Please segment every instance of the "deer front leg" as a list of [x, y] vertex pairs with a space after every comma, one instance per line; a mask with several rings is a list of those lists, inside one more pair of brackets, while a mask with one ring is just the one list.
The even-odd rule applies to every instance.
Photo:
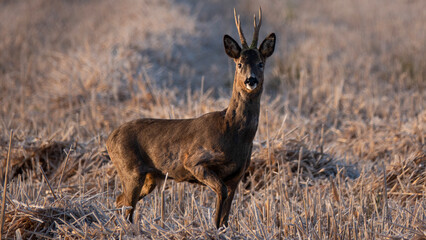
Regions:
[[228, 225], [228, 221], [231, 207], [232, 203], [236, 188], [238, 184], [239, 183], [228, 186], [228, 194], [226, 200], [225, 200], [221, 216], [220, 226], [223, 226], [223, 224], [226, 228]]
[[202, 165], [197, 165], [193, 166], [185, 166], [186, 168], [197, 180], [211, 188], [217, 195], [216, 205], [215, 222], [217, 228], [221, 227], [220, 226], [220, 220], [223, 210], [225, 201], [227, 198], [227, 187], [223, 182], [214, 172], [210, 170], [206, 167]]

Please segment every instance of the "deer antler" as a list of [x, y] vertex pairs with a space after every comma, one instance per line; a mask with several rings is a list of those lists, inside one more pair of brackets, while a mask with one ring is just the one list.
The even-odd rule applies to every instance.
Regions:
[[258, 40], [259, 32], [261, 26], [262, 18], [262, 11], [260, 6], [259, 9], [259, 21], [257, 25], [256, 22], [256, 15], [254, 15], [254, 28], [253, 39], [250, 48], [257, 48], [257, 44]]
[[248, 48], [248, 45], [244, 36], [241, 26], [240, 16], [236, 14], [236, 11], [234, 7], [234, 15], [235, 21], [238, 31], [241, 43], [243, 48]]

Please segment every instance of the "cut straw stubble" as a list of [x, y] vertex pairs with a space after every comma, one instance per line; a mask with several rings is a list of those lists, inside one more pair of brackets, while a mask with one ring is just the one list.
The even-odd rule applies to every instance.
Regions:
[[1, 214], [1, 220], [0, 235], [0, 239], [4, 238], [2, 236], [5, 218], [5, 204], [7, 188], [8, 175], [10, 160], [10, 156], [11, 146], [13, 134], [13, 130], [10, 131], [10, 135], [8, 151], [6, 162], [6, 165], [4, 182], [2, 199]]

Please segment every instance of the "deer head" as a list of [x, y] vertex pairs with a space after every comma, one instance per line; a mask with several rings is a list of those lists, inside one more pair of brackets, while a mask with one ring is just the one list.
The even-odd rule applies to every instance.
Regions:
[[234, 8], [234, 16], [240, 39], [242, 45], [242, 49], [239, 45], [233, 38], [226, 34], [223, 39], [226, 54], [234, 60], [236, 67], [234, 82], [234, 88], [240, 89], [240, 94], [251, 95], [261, 93], [263, 88], [264, 72], [265, 60], [273, 54], [276, 40], [276, 37], [274, 33], [268, 35], [257, 49], [258, 38], [262, 20], [262, 12], [260, 7], [259, 10], [259, 20], [257, 24], [256, 19], [256, 15], [254, 15], [254, 30], [252, 44], [248, 46], [241, 27], [241, 23], [239, 15], [237, 15]]

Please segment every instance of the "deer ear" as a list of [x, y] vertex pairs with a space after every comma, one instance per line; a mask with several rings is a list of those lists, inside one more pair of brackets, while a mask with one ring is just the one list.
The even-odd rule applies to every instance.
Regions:
[[275, 33], [271, 33], [270, 36], [269, 34], [261, 44], [259, 48], [259, 50], [262, 55], [262, 56], [266, 58], [271, 56], [273, 54], [275, 46], [276, 38]]
[[228, 35], [224, 35], [223, 39], [225, 51], [228, 56], [232, 58], [237, 59], [240, 57], [241, 49], [241, 48], [238, 44], [233, 38]]

